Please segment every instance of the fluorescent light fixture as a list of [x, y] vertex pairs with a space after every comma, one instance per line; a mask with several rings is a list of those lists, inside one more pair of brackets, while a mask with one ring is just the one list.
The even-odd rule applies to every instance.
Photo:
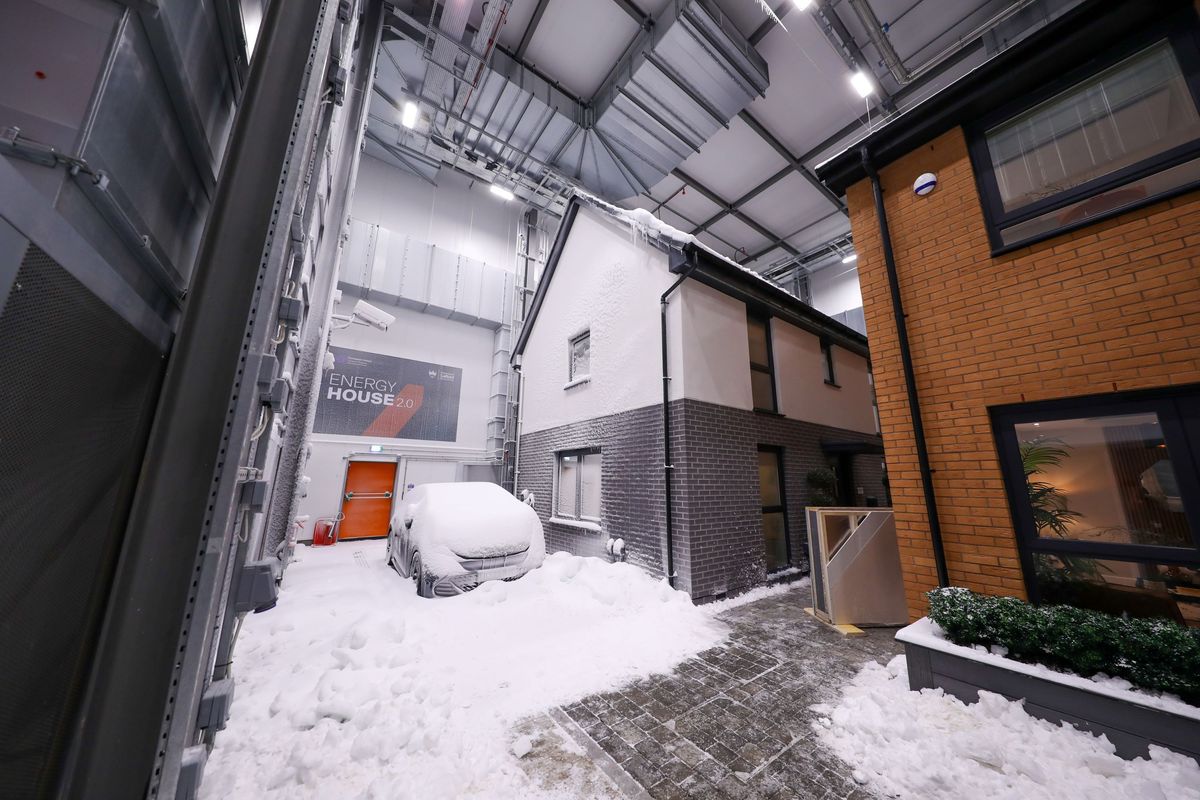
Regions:
[[866, 98], [874, 92], [875, 88], [873, 80], [863, 71], [859, 70], [850, 76], [850, 82], [852, 86], [861, 97]]
[[490, 192], [506, 201], [510, 201], [514, 199], [515, 195], [511, 190], [496, 184], [490, 184]]
[[851, 263], [857, 260], [858, 257], [857, 254], [852, 252], [841, 259], [841, 263], [846, 264]]
[[401, 121], [404, 127], [410, 129], [414, 128], [418, 120], [419, 114], [419, 108], [416, 103], [409, 101], [404, 104]]
[[797, 9], [803, 11], [809, 8], [812, 4], [814, 0], [794, 0], [794, 3]]

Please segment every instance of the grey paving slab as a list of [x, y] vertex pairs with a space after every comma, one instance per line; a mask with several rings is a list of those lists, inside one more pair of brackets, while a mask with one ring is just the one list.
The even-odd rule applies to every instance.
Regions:
[[834, 700], [841, 686], [868, 660], [885, 662], [902, 650], [893, 639], [894, 629], [872, 629], [864, 637], [845, 637], [814, 620], [803, 610], [806, 593], [790, 592], [726, 611], [719, 617], [732, 627], [728, 642], [681, 663], [671, 675], [661, 675], [563, 707], [562, 712], [650, 797], [660, 800], [804, 800], [837, 799], [867, 800], [873, 796], [851, 779], [848, 767], [821, 746], [812, 730], [812, 705]]

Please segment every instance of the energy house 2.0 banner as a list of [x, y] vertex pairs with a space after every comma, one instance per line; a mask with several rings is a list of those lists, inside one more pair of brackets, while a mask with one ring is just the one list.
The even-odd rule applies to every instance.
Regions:
[[461, 388], [462, 369], [458, 368], [338, 347], [328, 347], [335, 360], [333, 368], [324, 372], [313, 431], [321, 433], [452, 442], [456, 440]]

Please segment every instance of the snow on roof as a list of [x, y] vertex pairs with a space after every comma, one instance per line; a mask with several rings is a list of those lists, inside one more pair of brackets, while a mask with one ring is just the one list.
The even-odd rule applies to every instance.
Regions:
[[574, 196], [623, 223], [629, 227], [638, 238], [659, 243], [671, 249], [681, 250], [690, 245], [699, 248], [718, 260], [740, 271], [761, 281], [776, 290], [786, 292], [781, 286], [756, 271], [742, 265], [718, 252], [702, 242], [695, 236], [674, 227], [664, 222], [645, 209], [624, 209], [607, 202], [576, 187]]

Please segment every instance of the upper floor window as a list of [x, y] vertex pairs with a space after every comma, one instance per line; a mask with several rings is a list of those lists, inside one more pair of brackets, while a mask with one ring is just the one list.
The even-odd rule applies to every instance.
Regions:
[[1144, 38], [1136, 52], [1125, 52], [1103, 69], [1067, 79], [1067, 85], [1051, 88], [1053, 93], [1014, 114], [1010, 107], [985, 120], [972, 135], [971, 150], [994, 250], [1008, 250], [1191, 188], [1200, 182], [1200, 103], [1197, 93], [1200, 58], [1190, 30], [1160, 36], [1147, 46]]
[[569, 381], [575, 381], [581, 380], [590, 376], [590, 331], [586, 331], [570, 339], [569, 347]]
[[753, 406], [756, 410], [777, 411], [775, 392], [769, 318], [750, 313], [747, 318]]
[[825, 383], [833, 386], [837, 386], [836, 375], [832, 342], [827, 339], [822, 339], [821, 343], [823, 367], [824, 379]]

